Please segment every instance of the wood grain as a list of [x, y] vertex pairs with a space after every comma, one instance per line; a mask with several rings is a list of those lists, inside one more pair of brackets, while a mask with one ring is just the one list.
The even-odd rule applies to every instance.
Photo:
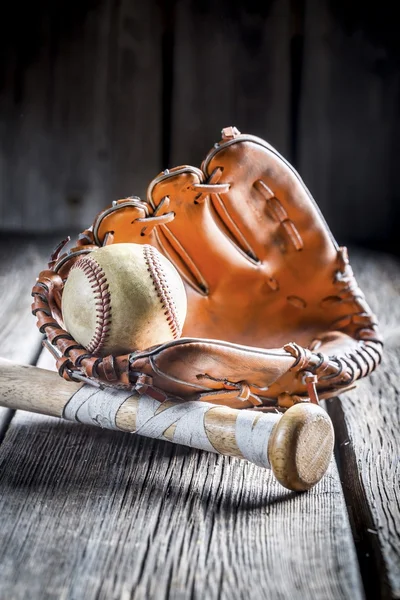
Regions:
[[174, 18], [174, 50], [171, 57], [173, 74], [171, 121], [171, 154], [169, 167], [178, 164], [191, 164], [198, 166], [214, 143], [219, 141], [221, 128], [235, 124], [242, 133], [248, 133], [264, 137], [280, 151], [287, 155], [289, 149], [290, 135], [289, 109], [290, 101], [290, 16], [289, 0], [275, 2], [268, 0], [262, 4], [251, 2], [233, 3], [228, 0], [201, 3], [194, 1], [177, 0]]
[[161, 154], [161, 13], [157, 2], [132, 3], [128, 0], [84, 0], [80, 2], [67, 2], [63, 0], [56, 5], [49, 3], [25, 8], [24, 19], [20, 18], [20, 5], [12, 4], [2, 7], [0, 48], [4, 50], [4, 61], [0, 65], [0, 218], [2, 229], [41, 231], [89, 226], [97, 212], [117, 198], [135, 194], [142, 196], [149, 180], [160, 170]]
[[27, 363], [31, 363], [38, 356], [41, 346], [41, 336], [37, 330], [36, 323], [30, 312], [31, 299], [31, 290], [35, 282], [38, 273], [46, 267], [48, 257], [55, 242], [53, 238], [43, 240], [1, 236], [0, 245], [0, 302], [1, 306], [0, 317], [0, 355], [9, 359]]
[[1, 447], [0, 480], [0, 512], [3, 516], [0, 533], [1, 593], [4, 597], [23, 598], [29, 588], [30, 598], [181, 598], [238, 599], [247, 596], [258, 598], [363, 598], [340, 485], [334, 466], [314, 491], [302, 495], [286, 492], [273, 479], [270, 473], [248, 464], [129, 435], [59, 422], [51, 418], [17, 413]]
[[300, 404], [290, 408], [272, 430], [268, 448], [268, 453], [272, 470], [280, 483], [287, 488], [291, 490], [303, 491], [312, 488], [321, 478], [325, 472], [331, 460], [334, 447], [334, 435], [332, 423], [324, 409], [314, 404]]
[[387, 256], [362, 253], [356, 255], [352, 261], [362, 289], [366, 292], [367, 298], [380, 320], [385, 340], [385, 352], [382, 366], [367, 379], [360, 382], [357, 389], [328, 404], [328, 409], [335, 425], [342, 482], [354, 530], [365, 587], [369, 598], [400, 599], [400, 377], [400, 263]]
[[[33, 238], [11, 237], [3, 235], [0, 244], [0, 356], [26, 364], [30, 364], [35, 362], [41, 350], [41, 336], [37, 329], [35, 321], [30, 312], [31, 296], [31, 289], [39, 272], [45, 267], [48, 256], [55, 243], [54, 238], [47, 238], [41, 241]], [[0, 441], [11, 417], [11, 411], [0, 407]]]
[[34, 366], [23, 365], [0, 357], [0, 404], [14, 410], [22, 410], [51, 416], [62, 417], [66, 405], [73, 395], [84, 385], [74, 381], [67, 381], [54, 372], [38, 368]]

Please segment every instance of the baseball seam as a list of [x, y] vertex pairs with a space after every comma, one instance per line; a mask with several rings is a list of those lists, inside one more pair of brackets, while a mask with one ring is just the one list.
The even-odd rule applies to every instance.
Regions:
[[98, 353], [104, 346], [109, 336], [111, 327], [111, 295], [109, 291], [109, 287], [105, 273], [99, 264], [91, 257], [87, 256], [78, 260], [71, 269], [81, 269], [86, 276], [93, 290], [95, 300], [96, 312], [96, 324], [95, 331], [89, 343], [86, 347], [88, 351], [94, 354]]
[[160, 299], [166, 317], [174, 339], [180, 338], [182, 328], [178, 318], [176, 306], [170, 289], [167, 280], [163, 267], [157, 255], [157, 251], [152, 246], [144, 245], [143, 250], [144, 257], [152, 280], [156, 291]]

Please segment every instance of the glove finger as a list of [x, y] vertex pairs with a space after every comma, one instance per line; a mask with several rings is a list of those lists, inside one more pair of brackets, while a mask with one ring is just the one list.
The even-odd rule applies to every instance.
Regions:
[[220, 184], [216, 177], [205, 182], [204, 174], [198, 169], [184, 166], [163, 173], [150, 184], [148, 192], [148, 200], [152, 211], [156, 211], [167, 196], [169, 203], [169, 208], [176, 215], [170, 223], [158, 226], [155, 233], [158, 244], [174, 263], [189, 286], [199, 294], [205, 296], [214, 295], [221, 286], [221, 274], [232, 270], [245, 274], [249, 266], [249, 262], [244, 255], [236, 253], [224, 228], [210, 209], [208, 200], [211, 190], [225, 192], [229, 189], [230, 184]]
[[210, 202], [220, 218], [230, 230], [231, 242], [242, 251], [246, 245], [249, 253], [275, 278], [279, 286], [287, 278], [291, 285], [308, 285], [315, 279], [321, 280], [332, 277], [332, 265], [336, 262], [338, 246], [321, 214], [319, 209], [300, 177], [290, 164], [269, 144], [257, 137], [246, 135], [238, 135], [224, 140], [211, 151], [202, 165], [206, 178], [219, 169], [222, 173], [218, 183], [230, 183], [230, 190], [223, 195], [211, 194]]

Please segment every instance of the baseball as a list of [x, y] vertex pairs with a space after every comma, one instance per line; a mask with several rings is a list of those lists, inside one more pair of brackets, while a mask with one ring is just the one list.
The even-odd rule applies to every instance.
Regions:
[[100, 248], [81, 258], [73, 265], [65, 284], [62, 297], [62, 313], [65, 327], [75, 340], [91, 353], [100, 356], [125, 354], [137, 350], [142, 350], [180, 337], [186, 315], [187, 301], [184, 285], [177, 271], [170, 261], [152, 246], [129, 243], [118, 243]]

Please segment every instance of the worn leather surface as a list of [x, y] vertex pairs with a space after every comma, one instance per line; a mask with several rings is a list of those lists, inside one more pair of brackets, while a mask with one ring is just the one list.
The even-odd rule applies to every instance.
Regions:
[[[321, 396], [334, 395], [374, 369], [381, 360], [382, 346], [376, 320], [355, 280], [344, 248], [339, 248], [313, 199], [298, 174], [269, 144], [253, 136], [241, 135], [233, 128], [226, 128], [220, 143], [214, 146], [199, 169], [185, 165], [162, 173], [150, 183], [146, 202], [134, 197], [118, 201], [97, 216], [91, 229], [83, 233], [75, 249], [61, 256], [54, 256], [44, 280], [51, 280], [52, 271], [59, 279], [54, 291], [53, 316], [57, 314], [57, 299], [62, 293], [62, 280], [81, 253], [108, 243], [130, 242], [155, 246], [174, 263], [183, 278], [188, 296], [188, 312], [181, 340], [126, 357], [109, 361], [107, 378], [102, 362], [92, 357], [78, 360], [77, 366], [85, 372], [85, 360], [96, 366], [86, 370], [90, 375], [117, 382], [134, 383], [142, 373], [141, 385], [154, 385], [167, 393], [225, 403], [236, 407], [288, 405], [314, 396], [315, 384]], [[62, 365], [68, 364], [81, 349], [70, 350], [64, 339]], [[41, 323], [47, 334], [52, 326]], [[40, 309], [35, 311], [41, 324]]]

